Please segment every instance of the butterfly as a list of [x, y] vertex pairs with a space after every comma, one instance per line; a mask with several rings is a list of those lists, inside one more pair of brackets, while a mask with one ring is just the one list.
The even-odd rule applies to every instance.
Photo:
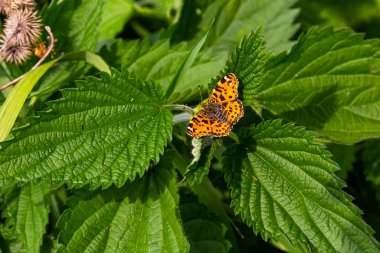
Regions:
[[232, 73], [228, 73], [219, 81], [210, 94], [207, 102], [202, 105], [202, 109], [193, 116], [190, 121], [187, 128], [187, 134], [193, 137], [198, 138], [204, 136], [212, 136], [216, 137], [227, 136], [232, 129], [233, 125], [237, 123], [244, 114], [243, 105], [241, 101], [237, 99], [238, 95], [238, 88], [239, 82], [236, 76]]

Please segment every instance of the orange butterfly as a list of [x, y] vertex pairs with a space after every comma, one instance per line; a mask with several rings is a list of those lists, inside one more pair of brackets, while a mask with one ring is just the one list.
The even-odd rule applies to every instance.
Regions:
[[188, 135], [197, 138], [204, 136], [212, 136], [216, 137], [227, 136], [233, 127], [244, 114], [243, 105], [241, 101], [237, 99], [238, 95], [238, 86], [239, 82], [236, 76], [232, 73], [228, 73], [221, 79], [212, 91], [206, 103], [202, 105], [202, 109], [193, 116], [189, 123], [186, 131]]

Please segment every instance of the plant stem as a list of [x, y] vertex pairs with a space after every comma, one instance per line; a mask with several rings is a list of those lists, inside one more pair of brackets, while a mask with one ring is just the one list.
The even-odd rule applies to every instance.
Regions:
[[136, 32], [137, 33], [142, 37], [145, 37], [149, 35], [150, 33], [146, 28], [141, 25], [136, 21], [132, 21], [131, 24], [132, 27]]
[[183, 112], [185, 113], [178, 114], [174, 116], [173, 120], [173, 124], [175, 125], [180, 123], [187, 122], [190, 120], [191, 116], [192, 115], [187, 112]]
[[187, 113], [193, 114], [194, 112], [194, 110], [190, 107], [185, 105], [175, 104], [168, 104], [163, 106], [166, 107], [170, 109], [171, 110], [175, 110], [189, 112]]

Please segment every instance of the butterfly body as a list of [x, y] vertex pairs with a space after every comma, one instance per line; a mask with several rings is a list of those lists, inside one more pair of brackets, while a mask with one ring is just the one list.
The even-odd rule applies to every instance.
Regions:
[[238, 80], [233, 73], [228, 73], [221, 79], [212, 91], [206, 103], [202, 105], [202, 109], [193, 116], [188, 125], [187, 130], [187, 134], [193, 137], [198, 138], [204, 136], [210, 136], [219, 137], [228, 135], [232, 128], [244, 114], [243, 105], [241, 101], [237, 99], [238, 95]]
[[203, 105], [203, 109], [205, 110], [206, 115], [210, 118], [223, 122], [227, 122], [231, 124], [228, 119], [227, 117], [227, 113], [228, 112], [224, 111], [224, 107], [220, 104], [216, 103], [212, 103], [208, 102]]

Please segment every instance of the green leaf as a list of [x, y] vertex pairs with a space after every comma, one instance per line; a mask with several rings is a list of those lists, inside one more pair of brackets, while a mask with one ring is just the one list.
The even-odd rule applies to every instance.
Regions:
[[232, 55], [232, 59], [227, 64], [227, 72], [233, 72], [237, 76], [239, 80], [239, 85], [243, 86], [241, 94], [238, 95], [246, 105], [251, 105], [256, 106], [257, 93], [261, 87], [265, 63], [266, 59], [263, 44], [263, 40], [260, 29], [257, 31], [252, 33], [247, 37], [243, 38], [240, 46], [236, 50], [236, 52]]
[[196, 34], [198, 24], [200, 20], [200, 16], [198, 12], [200, 3], [196, 1], [192, 0], [184, 0], [179, 20], [175, 25], [173, 25], [169, 31], [170, 33], [172, 43], [177, 43], [181, 41], [191, 40]]
[[180, 66], [170, 83], [166, 91], [166, 97], [169, 98], [172, 94], [179, 81], [182, 81], [184, 75], [189, 69], [193, 64], [195, 60], [198, 56], [201, 49], [206, 40], [210, 30], [212, 27], [214, 22], [212, 20], [212, 22], [209, 29], [202, 37], [194, 46], [189, 52], [182, 64]]
[[167, 141], [171, 138], [172, 126], [172, 114], [162, 106], [164, 102], [162, 94], [156, 85], [143, 82], [127, 72], [121, 72], [113, 71], [111, 76], [102, 73], [101, 78], [88, 78], [84, 81], [77, 81], [78, 89], [67, 89], [62, 91], [64, 99], [48, 103], [54, 112], [41, 114], [41, 117], [36, 119], [36, 124], [13, 133], [16, 139], [3, 143], [5, 148], [0, 151], [0, 185], [8, 184], [17, 181], [25, 182], [38, 178], [48, 179], [60, 183], [66, 182], [70, 185], [77, 186], [90, 183], [94, 188], [100, 185], [108, 186], [114, 183], [120, 186], [128, 179], [132, 179], [137, 175], [142, 175], [148, 167], [151, 160], [157, 163]]
[[212, 159], [217, 148], [221, 144], [221, 140], [217, 139], [206, 138], [202, 138], [198, 139], [194, 138], [192, 141], [193, 147], [193, 151], [192, 151], [194, 158], [190, 165], [187, 168], [184, 174], [184, 182], [189, 183], [191, 186], [195, 184], [200, 184], [203, 180], [204, 177], [208, 174]]
[[230, 51], [237, 47], [242, 37], [249, 34], [252, 30], [256, 30], [260, 26], [264, 25], [264, 36], [266, 43], [266, 47], [271, 50], [280, 51], [288, 49], [291, 44], [289, 40], [297, 30], [298, 26], [293, 24], [299, 10], [290, 8], [295, 4], [296, 0], [259, 0], [255, 1], [247, 0], [217, 0], [208, 7], [204, 13], [202, 19], [200, 26], [203, 31], [207, 30], [211, 20], [216, 17], [215, 28], [210, 33], [209, 45], [212, 46], [212, 50], [214, 54], [218, 54]]
[[110, 68], [106, 62], [98, 55], [87, 51], [82, 51], [84, 52], [76, 52], [68, 54], [63, 57], [62, 56], [62, 60], [67, 61], [78, 61], [80, 60], [90, 64], [94, 66], [97, 70], [105, 72], [108, 74], [112, 74]]
[[[181, 43], [171, 47], [169, 40], [161, 40], [154, 44], [149, 50], [130, 65], [128, 69], [136, 73], [141, 78], [145, 80], [153, 80], [159, 84], [165, 92], [178, 71], [181, 65], [189, 54], [190, 51], [186, 43]], [[199, 98], [199, 87], [203, 88], [204, 91], [211, 76], [216, 76], [225, 65], [226, 60], [219, 57], [212, 57], [207, 53], [200, 53], [195, 62], [184, 74], [180, 82], [176, 85], [170, 98], [170, 102], [174, 103], [179, 101], [184, 102], [188, 101], [192, 98]]]
[[[287, 9], [295, 2], [293, 1], [269, 4], [264, 0], [262, 4], [255, 4], [251, 1], [229, 1], [227, 5], [226, 0], [219, 0], [209, 6], [203, 16], [202, 26], [204, 31], [207, 31], [212, 20], [216, 17], [216, 23], [210, 31], [208, 38], [210, 49], [201, 51], [199, 59], [186, 73], [179, 84], [175, 88], [175, 90], [169, 102], [188, 101], [199, 94], [199, 87], [204, 90], [210, 77], [220, 74], [228, 58], [230, 51], [237, 47], [241, 39], [242, 35], [250, 34], [252, 30], [263, 24], [268, 19], [267, 14], [276, 16], [273, 21], [275, 24], [266, 26], [271, 28], [264, 31], [275, 34], [282, 34], [277, 38], [286, 39], [286, 44], [274, 38], [278, 46], [269, 47], [276, 48], [288, 47], [288, 35], [294, 33], [297, 28], [291, 24], [297, 13], [297, 11]], [[137, 61], [136, 66], [130, 67], [135, 71], [144, 79], [158, 80], [165, 89], [170, 81], [183, 60], [184, 55], [179, 55], [179, 51], [186, 50], [186, 47], [181, 47], [182, 43], [170, 49], [174, 52], [170, 52], [168, 41], [166, 48], [164, 43], [154, 46], [150, 52]], [[261, 77], [264, 59], [261, 32], [251, 34], [233, 57], [232, 64], [227, 65], [229, 70], [239, 72], [235, 73], [239, 78], [243, 77], [247, 80], [242, 80], [241, 84], [248, 83], [246, 91], [249, 99], [253, 98]], [[239, 15], [234, 15], [233, 6], [244, 14], [244, 22], [248, 19], [252, 21], [252, 25], [240, 25], [243, 21]], [[286, 16], [279, 15], [279, 12], [285, 12]], [[282, 26], [278, 26], [275, 22], [282, 22]], [[213, 85], [219, 80], [212, 80]], [[233, 12], [233, 17], [227, 17]], [[286, 30], [285, 27], [293, 27], [290, 29]], [[253, 11], [248, 14], [249, 9]], [[286, 31], [287, 35], [281, 33]], [[255, 71], [255, 73], [250, 73], [250, 71]], [[281, 21], [276, 19], [280, 17]], [[253, 53], [252, 55], [244, 53]], [[221, 13], [226, 15], [219, 15]]]
[[3, 236], [10, 241], [12, 241], [16, 238], [18, 239], [13, 242], [17, 243], [21, 241], [21, 245], [19, 246], [18, 251], [33, 252], [40, 252], [40, 247], [42, 243], [48, 221], [48, 217], [49, 209], [47, 197], [50, 189], [48, 184], [34, 184], [30, 183], [23, 186], [18, 194], [13, 198], [9, 198], [6, 203], [7, 209], [3, 212], [3, 216], [6, 220], [5, 226], [7, 227], [7, 231], [2, 232]]
[[4, 95], [0, 92], [0, 106], [4, 103], [5, 99]]
[[17, 84], [10, 92], [6, 101], [2, 105], [0, 109], [0, 126], [1, 124], [0, 133], [0, 141], [4, 141], [7, 137], [11, 130], [25, 102], [27, 98], [34, 86], [53, 64], [57, 62], [60, 58], [56, 59], [42, 65], [26, 74]]
[[[94, 52], [97, 45], [101, 18], [103, 11], [103, 0], [68, 0], [66, 1], [52, 2], [46, 10], [46, 23], [51, 26], [53, 32], [58, 39], [56, 46], [57, 53], [62, 53], [66, 54], [74, 52], [79, 52], [83, 51]], [[83, 76], [91, 68], [84, 63], [61, 63], [56, 69], [48, 72], [41, 81], [37, 94], [44, 92], [45, 95], [50, 95], [69, 83]]]
[[353, 143], [361, 140], [380, 136], [380, 114], [378, 109], [380, 105], [380, 63], [378, 41], [370, 40], [363, 40], [362, 35], [352, 33], [347, 28], [335, 31], [330, 28], [313, 28], [305, 35], [300, 37], [297, 43], [288, 54], [281, 54], [271, 60], [263, 81], [263, 87], [258, 95], [261, 105], [275, 114], [317, 131], [319, 134], [344, 143]]
[[373, 231], [360, 217], [361, 211], [351, 203], [352, 198], [340, 189], [346, 184], [333, 174], [338, 168], [337, 164], [330, 159], [331, 155], [323, 146], [316, 144], [314, 134], [292, 124], [284, 124], [279, 120], [274, 121], [266, 121], [254, 127], [240, 131], [239, 136], [242, 144], [233, 146], [228, 149], [223, 160], [223, 168], [226, 180], [232, 195], [232, 204], [236, 214], [240, 214], [245, 222], [254, 228], [254, 232], [260, 232], [264, 239], [272, 238], [276, 240], [281, 236], [286, 236], [294, 244], [307, 242], [311, 244], [321, 252], [379, 252], [378, 244], [372, 236]]
[[[27, 73], [15, 87], [11, 91], [7, 98], [6, 102], [1, 106], [0, 111], [0, 124], [2, 127], [0, 130], [0, 141], [5, 140], [10, 132], [28, 96], [38, 95], [38, 92], [31, 92], [31, 91], [35, 85], [46, 72], [56, 63], [60, 60], [83, 60], [90, 64], [94, 65], [98, 70], [106, 72], [110, 74], [110, 70], [109, 66], [105, 63], [103, 59], [97, 55], [93, 54], [89, 52], [79, 52], [77, 53], [72, 53], [55, 59], [46, 63]], [[1, 97], [0, 99], [0, 105], [1, 103]]]
[[178, 206], [179, 197], [177, 191], [175, 174], [168, 164], [161, 164], [153, 169], [142, 178], [126, 185], [119, 189], [111, 188], [98, 194], [89, 193], [90, 198], [86, 199], [80, 196], [76, 196], [69, 203], [70, 208], [63, 215], [58, 224], [62, 231], [59, 236], [60, 242], [64, 244], [63, 252], [84, 252], [88, 251], [95, 252], [186, 252], [189, 247], [184, 234], [179, 217]]
[[122, 31], [126, 22], [134, 15], [133, 8], [133, 4], [134, 4], [132, 0], [109, 0], [105, 2], [104, 11], [103, 11], [100, 25], [99, 38], [111, 39], [115, 37], [118, 33]]
[[[179, 8], [181, 4], [181, 1], [175, 0], [136, 0], [137, 4], [135, 5], [135, 9], [137, 13], [137, 15], [146, 17], [151, 18], [158, 18], [163, 20], [164, 21], [172, 23], [172, 18], [175, 19], [179, 14]], [[174, 12], [177, 16], [172, 17]], [[142, 8], [139, 6], [143, 6]]]
[[120, 59], [121, 61], [120, 66], [123, 67], [130, 67], [137, 59], [143, 55], [145, 55], [150, 49], [150, 45], [149, 40], [146, 39], [141, 41], [139, 40], [127, 41], [121, 40], [117, 40], [115, 50], [110, 50], [119, 54], [115, 57], [115, 61], [116, 59]]
[[219, 218], [215, 214], [211, 212], [203, 205], [199, 203], [194, 195], [190, 196], [181, 196], [181, 200], [180, 207], [183, 224], [187, 239], [189, 240], [191, 253], [201, 252], [208, 253], [217, 253], [230, 252], [231, 244], [227, 237], [227, 226], [221, 222]]

